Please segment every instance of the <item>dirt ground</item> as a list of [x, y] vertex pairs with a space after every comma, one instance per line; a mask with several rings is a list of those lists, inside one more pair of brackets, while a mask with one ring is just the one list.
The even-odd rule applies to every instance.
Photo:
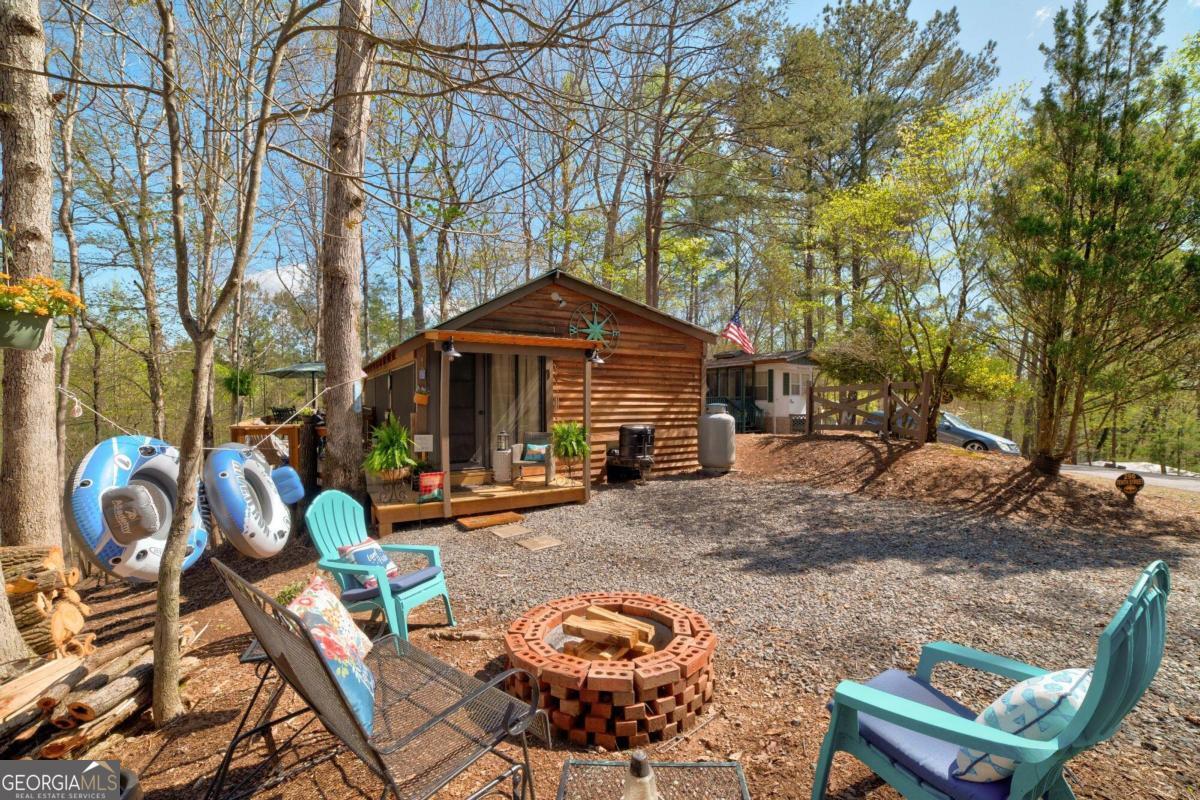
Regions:
[[[1196, 506], [1184, 498], [1164, 497], [1130, 508], [1101, 487], [1065, 478], [1049, 481], [1025, 474], [1019, 460], [988, 455], [978, 456], [939, 446], [920, 448], [850, 434], [815, 437], [764, 436], [739, 438], [739, 479], [786, 481], [883, 498], [934, 499], [961, 507], [963, 513], [1051, 521], [1061, 525], [1126, 530], [1140, 537], [1197, 532]], [[197, 652], [203, 666], [184, 689], [190, 713], [176, 724], [158, 732], [144, 718], [109, 740], [90, 757], [116, 757], [140, 775], [149, 800], [196, 798], [203, 795], [257, 682], [253, 668], [237, 662], [250, 634], [214, 570], [206, 561], [185, 575], [183, 616], [205, 630]], [[718, 693], [711, 711], [691, 733], [651, 750], [655, 760], [687, 761], [736, 759], [742, 763], [754, 798], [809, 798], [813, 766], [827, 721], [826, 694], [781, 682], [770, 668], [739, 665], [717, 653]], [[1145, 768], [1135, 746], [1105, 747], [1071, 763], [1074, 784], [1089, 787], [1082, 798], [1195, 798], [1195, 765], [1180, 764], [1175, 775]], [[504, 618], [456, 600], [460, 631], [480, 631], [480, 641], [448, 641], [436, 637], [443, 630], [439, 603], [429, 604], [414, 613], [412, 641], [469, 673], [485, 676], [502, 668]], [[255, 796], [281, 800], [345, 800], [380, 796], [381, 784], [353, 755], [345, 752]], [[133, 589], [117, 582], [99, 586], [90, 581], [85, 595], [95, 614], [89, 619], [102, 644], [153, 625], [155, 596], [152, 588]], [[249, 561], [228, 549], [215, 554], [270, 594], [313, 573], [314, 550], [296, 542], [270, 562]], [[896, 800], [899, 796], [844, 754], [835, 763], [830, 797], [840, 800]], [[533, 740], [533, 763], [538, 797], [554, 798], [563, 762], [568, 758], [606, 758], [612, 754], [570, 748], [558, 741], [552, 750]], [[336, 742], [315, 723], [300, 730], [307, 716], [296, 723], [299, 758], [328, 754]], [[462, 798], [470, 794], [497, 764], [485, 761], [454, 781], [439, 797]], [[231, 784], [257, 764], [265, 751], [258, 741], [234, 761]], [[1170, 724], [1200, 726], [1195, 709], [1182, 709], [1191, 719]], [[288, 693], [282, 707], [296, 707], [296, 698]]]
[[1110, 484], [1068, 475], [1051, 478], [1035, 474], [1023, 458], [995, 453], [975, 453], [950, 445], [930, 444], [920, 448], [910, 441], [884, 440], [872, 433], [836, 432], [811, 435], [741, 435], [737, 441], [737, 471], [744, 475], [773, 480], [796, 480], [812, 487], [859, 493], [872, 497], [906, 499], [954, 506], [971, 515], [989, 515], [1076, 528], [1100, 528], [1141, 534], [1200, 535], [1200, 495], [1147, 486], [1132, 505]]

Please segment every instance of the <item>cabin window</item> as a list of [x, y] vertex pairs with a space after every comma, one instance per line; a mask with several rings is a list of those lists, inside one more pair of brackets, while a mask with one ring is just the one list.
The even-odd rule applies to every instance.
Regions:
[[782, 395], [787, 396], [791, 394], [790, 373], [784, 372], [782, 376]]
[[500, 431], [508, 432], [511, 443], [521, 442], [525, 433], [546, 431], [545, 372], [545, 358], [536, 356], [504, 355], [493, 355], [491, 359], [489, 398], [491, 427], [489, 448], [493, 446]]

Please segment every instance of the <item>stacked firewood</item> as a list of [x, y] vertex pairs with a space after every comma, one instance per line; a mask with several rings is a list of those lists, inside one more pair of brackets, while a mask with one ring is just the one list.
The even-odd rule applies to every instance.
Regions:
[[0, 546], [0, 564], [3, 568], [5, 591], [17, 625], [27, 645], [37, 655], [52, 658], [71, 656], [85, 657], [92, 652], [95, 635], [82, 633], [89, 610], [74, 588], [80, 579], [79, 568], [65, 566], [61, 548], [52, 546]]
[[[0, 667], [0, 757], [12, 759], [26, 757], [50, 759], [79, 758], [100, 743], [120, 725], [138, 716], [150, 706], [154, 671], [152, 641], [153, 631], [148, 630], [105, 646], [84, 657], [68, 655], [53, 659], [39, 658]], [[199, 659], [188, 656], [180, 661], [180, 680], [186, 679], [199, 666]], [[185, 653], [193, 647], [199, 636], [185, 624], [181, 633], [181, 645]]]

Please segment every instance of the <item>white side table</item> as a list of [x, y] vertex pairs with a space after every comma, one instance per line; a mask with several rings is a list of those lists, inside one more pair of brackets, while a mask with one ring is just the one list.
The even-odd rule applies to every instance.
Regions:
[[496, 450], [493, 454], [493, 482], [500, 484], [510, 484], [512, 481], [512, 450], [511, 449]]

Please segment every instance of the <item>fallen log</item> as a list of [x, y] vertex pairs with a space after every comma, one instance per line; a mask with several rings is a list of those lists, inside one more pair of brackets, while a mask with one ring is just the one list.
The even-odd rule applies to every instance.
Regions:
[[60, 589], [69, 588], [63, 571], [53, 567], [43, 567], [36, 570], [11, 575], [6, 571], [5, 591], [7, 596], [11, 597], [39, 592], [48, 592]]
[[36, 720], [41, 720], [43, 716], [41, 709], [35, 704], [29, 704], [11, 713], [0, 722], [0, 743], [8, 740], [11, 733], [24, 728]]
[[[135, 715], [150, 703], [151, 688], [148, 683], [134, 692], [122, 698], [105, 712], [75, 729], [53, 736], [38, 749], [38, 756], [47, 759], [67, 758], [90, 749], [111, 733], [117, 727]], [[194, 657], [186, 657], [180, 660], [180, 680], [185, 679], [198, 668], [200, 661]]]
[[61, 547], [55, 546], [27, 545], [29, 546], [6, 546], [0, 547], [0, 562], [3, 566], [5, 575], [18, 575], [44, 568], [50, 568], [65, 572], [65, 563]]
[[148, 630], [139, 634], [128, 637], [100, 649], [87, 657], [77, 668], [46, 688], [37, 702], [38, 707], [48, 714], [73, 690], [90, 675], [102, 671], [127, 654], [136, 649], [149, 646], [153, 636], [153, 630]]
[[126, 672], [129, 668], [145, 659], [152, 663], [153, 655], [150, 645], [142, 644], [96, 667], [71, 690], [46, 711], [53, 725], [62, 729], [69, 729], [77, 726], [79, 718], [70, 713], [70, 703], [82, 700], [91, 693], [99, 690]]
[[102, 715], [123, 700], [135, 694], [142, 688], [150, 684], [154, 669], [153, 652], [148, 652], [125, 669], [123, 673], [97, 689], [72, 693], [64, 703], [67, 712], [77, 720], [84, 722], [90, 721]]
[[0, 686], [0, 718], [26, 705], [36, 699], [44, 689], [78, 666], [81, 661], [77, 658], [65, 658], [56, 660], [48, 661], [9, 681]]
[[27, 672], [45, 663], [44, 659], [35, 656], [7, 662], [0, 666], [0, 686], [11, 679]]

